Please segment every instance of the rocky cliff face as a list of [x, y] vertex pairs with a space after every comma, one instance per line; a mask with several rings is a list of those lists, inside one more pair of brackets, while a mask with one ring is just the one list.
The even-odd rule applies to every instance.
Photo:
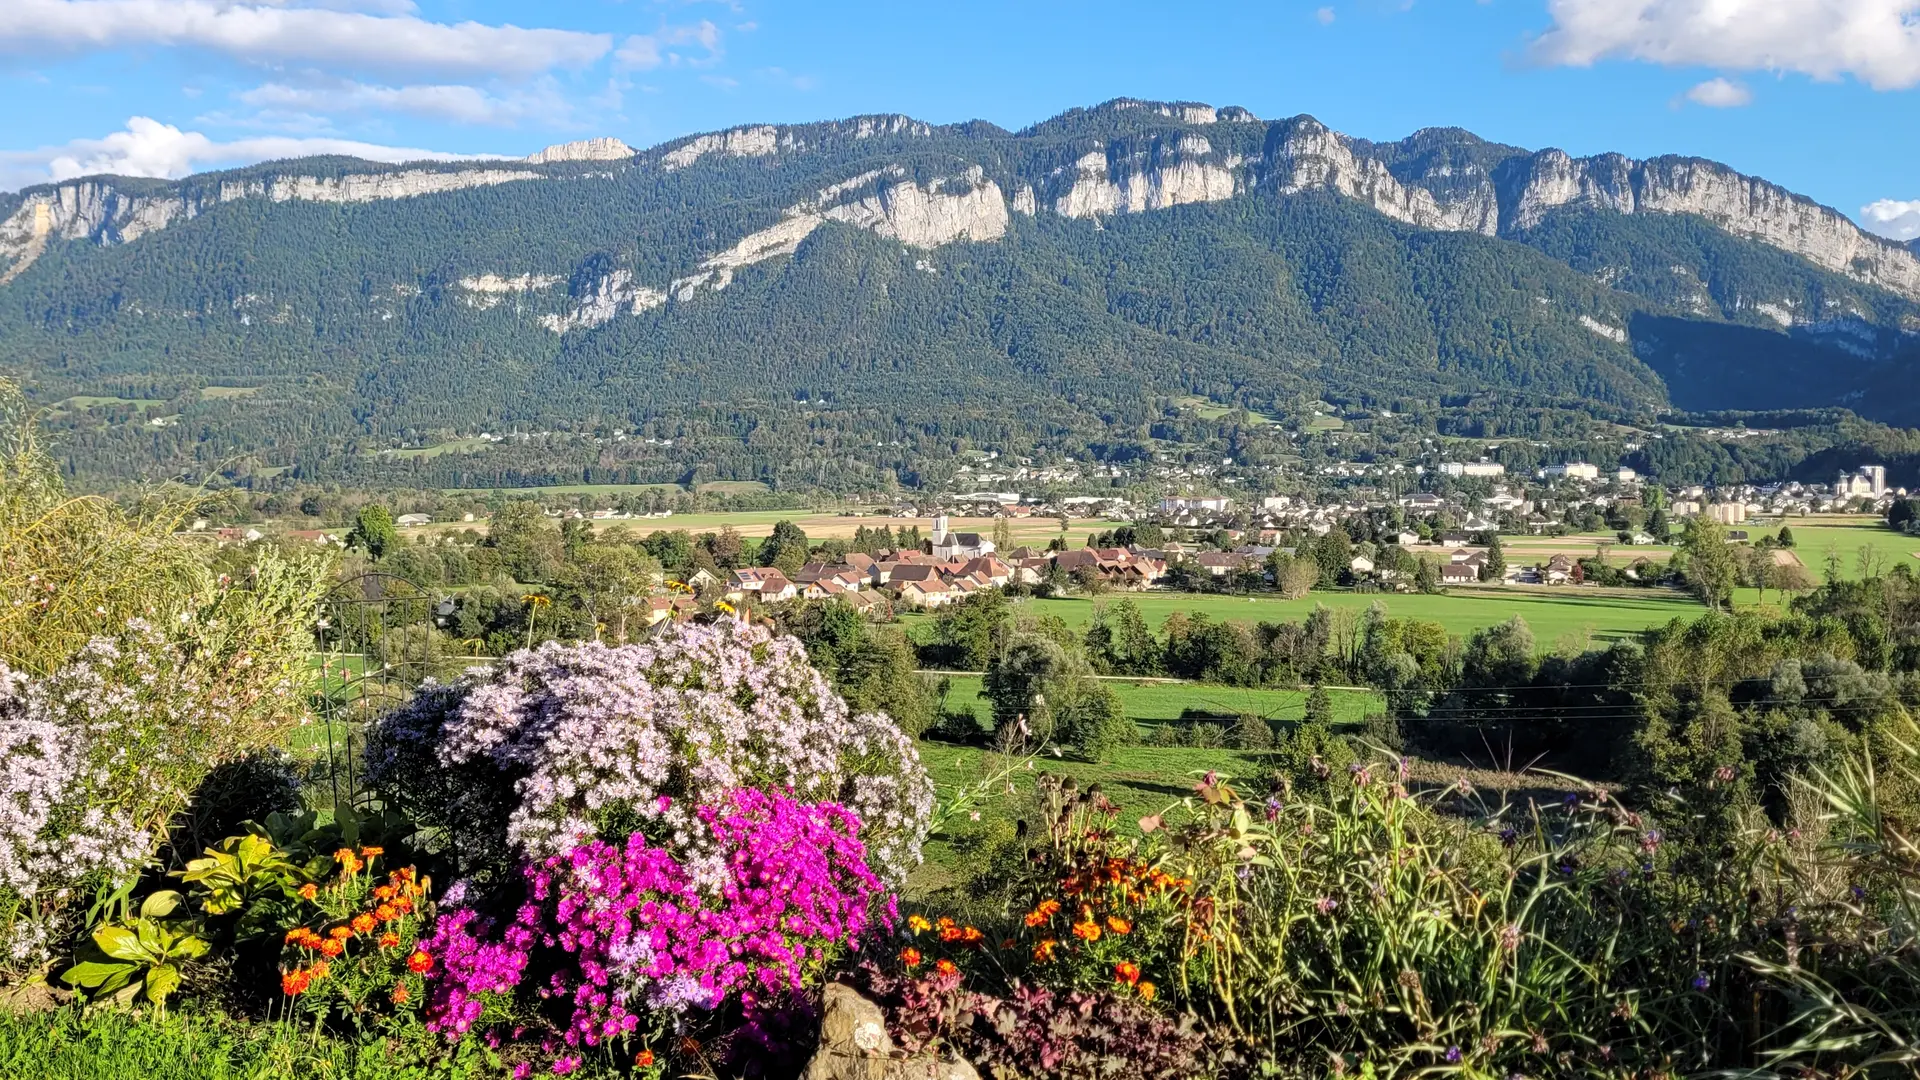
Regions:
[[1047, 179], [1047, 199], [1057, 214], [1077, 218], [1157, 210], [1188, 203], [1225, 200], [1242, 189], [1238, 174], [1242, 161], [1237, 157], [1217, 154], [1209, 141], [1199, 134], [1179, 133], [1153, 139], [1141, 146], [1126, 141], [1083, 154], [1072, 166], [1056, 169]]
[[[896, 168], [868, 172], [822, 189], [813, 200], [787, 208], [777, 223], [754, 232], [701, 262], [694, 272], [672, 280], [663, 291], [636, 284], [629, 270], [615, 270], [600, 280], [565, 313], [542, 316], [541, 324], [556, 333], [600, 325], [626, 310], [636, 315], [672, 299], [685, 304], [703, 292], [723, 292], [742, 268], [793, 254], [804, 240], [831, 220], [864, 229], [913, 247], [929, 249], [957, 242], [984, 242], [1003, 238], [1009, 226], [1008, 200], [1003, 190], [977, 167], [960, 176], [917, 183]], [[490, 281], [521, 281], [488, 275]]]
[[538, 164], [569, 162], [612, 161], [628, 160], [635, 156], [635, 150], [617, 138], [601, 137], [566, 143], [548, 147], [525, 158], [528, 163]]
[[183, 185], [161, 194], [128, 194], [118, 189], [110, 178], [91, 178], [30, 191], [18, 208], [0, 226], [0, 260], [6, 261], [5, 279], [12, 280], [45, 250], [45, 239], [89, 240], [103, 244], [129, 243], [178, 221], [189, 220], [220, 204], [255, 197], [277, 202], [301, 201], [353, 203], [400, 199], [541, 178], [546, 174], [522, 169], [483, 167], [455, 170], [410, 170], [325, 177], [290, 175], [222, 181], [210, 186]]
[[[1014, 214], [1094, 218], [1224, 200], [1263, 188], [1285, 195], [1325, 191], [1352, 198], [1412, 227], [1515, 237], [1562, 209], [1693, 215], [1737, 236], [1768, 244], [1853, 279], [1920, 300], [1920, 251], [1865, 233], [1844, 216], [1766, 182], [1696, 158], [1636, 160], [1612, 153], [1577, 160], [1558, 150], [1531, 151], [1485, 143], [1462, 131], [1437, 128], [1388, 145], [1349, 138], [1306, 116], [1266, 123], [1241, 108], [1122, 99], [1088, 110], [1076, 110], [1016, 135], [981, 123], [939, 128], [896, 114], [804, 125], [753, 125], [682, 139], [639, 154], [618, 139], [600, 138], [549, 147], [521, 161], [440, 168], [368, 168], [345, 175], [246, 175], [131, 188], [111, 178], [95, 178], [30, 190], [0, 224], [0, 285], [10, 281], [62, 239], [124, 244], [238, 199], [353, 203], [407, 198], [552, 177], [543, 164], [632, 160], [638, 169], [672, 173], [720, 160], [832, 153], [811, 160], [849, 162], [843, 174], [811, 166], [818, 195], [788, 208], [782, 221], [713, 254], [669, 284], [656, 283], [646, 297], [725, 287], [734, 269], [788, 252], [824, 221], [842, 221], [919, 248], [1000, 239]], [[946, 180], [910, 180], [930, 167], [910, 155], [919, 141], [939, 138], [940, 170], [958, 170]]]

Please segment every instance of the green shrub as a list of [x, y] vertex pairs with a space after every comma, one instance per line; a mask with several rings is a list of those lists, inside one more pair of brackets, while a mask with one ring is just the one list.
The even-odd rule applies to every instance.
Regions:
[[1228, 733], [1228, 740], [1233, 749], [1245, 751], [1263, 751], [1272, 749], [1274, 745], [1274, 732], [1269, 720], [1255, 715], [1242, 715]]
[[1226, 730], [1221, 724], [1206, 722], [1193, 724], [1187, 728], [1184, 745], [1191, 748], [1202, 749], [1219, 749], [1225, 746]]

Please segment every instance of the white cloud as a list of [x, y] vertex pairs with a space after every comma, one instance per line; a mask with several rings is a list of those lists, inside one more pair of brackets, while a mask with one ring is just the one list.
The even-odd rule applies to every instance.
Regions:
[[[711, 66], [722, 57], [721, 33], [715, 24], [706, 19], [696, 24], [666, 27], [655, 33], [628, 36], [614, 53], [615, 65], [623, 70], [650, 70], [665, 65]], [[678, 48], [694, 44], [704, 50], [704, 55], [689, 56]]]
[[1907, 201], [1882, 199], [1862, 208], [1860, 216], [1862, 224], [1867, 230], [1888, 238], [1904, 242], [1920, 238], [1920, 200]]
[[1336, 14], [1333, 8], [1329, 7], [1320, 7], [1315, 13], [1315, 17], [1321, 25], [1330, 25], [1336, 20]]
[[292, 0], [280, 4], [251, 0], [5, 0], [0, 3], [0, 54], [40, 56], [50, 52], [81, 52], [144, 46], [205, 48], [251, 63], [315, 63], [354, 69], [483, 73], [489, 76], [526, 76], [559, 67], [580, 67], [599, 61], [612, 47], [611, 35], [471, 22], [439, 23], [413, 15], [411, 3], [377, 0], [313, 4]]
[[297, 82], [271, 82], [238, 94], [239, 101], [272, 114], [336, 115], [375, 112], [396, 112], [445, 122], [510, 127], [524, 122], [565, 124], [572, 110], [551, 80], [541, 80], [532, 87], [496, 93], [475, 86], [455, 84], [385, 86], [314, 75]]
[[1532, 44], [1533, 58], [1548, 63], [1586, 67], [1604, 59], [1630, 59], [1667, 65], [1796, 72], [1824, 80], [1851, 76], [1877, 89], [1900, 89], [1920, 84], [1920, 0], [1548, 0], [1553, 25]]
[[213, 167], [247, 164], [260, 161], [325, 154], [346, 155], [384, 162], [485, 158], [497, 155], [460, 155], [415, 148], [387, 146], [344, 139], [265, 136], [218, 142], [199, 132], [188, 131], [144, 117], [130, 118], [125, 129], [98, 139], [79, 139], [62, 146], [23, 151], [0, 151], [0, 190], [97, 174], [174, 178]]
[[1753, 101], [1752, 92], [1743, 84], [1720, 77], [1697, 84], [1686, 92], [1686, 98], [1696, 104], [1713, 108], [1744, 107]]

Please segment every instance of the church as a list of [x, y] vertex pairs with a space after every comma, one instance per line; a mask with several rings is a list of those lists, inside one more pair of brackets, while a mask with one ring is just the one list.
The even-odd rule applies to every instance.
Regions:
[[927, 553], [942, 561], [963, 561], [987, 556], [995, 552], [995, 545], [991, 540], [979, 533], [953, 533], [948, 530], [949, 519], [944, 513], [935, 517], [930, 539], [927, 543]]

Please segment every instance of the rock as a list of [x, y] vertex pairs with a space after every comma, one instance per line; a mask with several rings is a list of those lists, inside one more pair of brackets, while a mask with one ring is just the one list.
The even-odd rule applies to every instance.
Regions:
[[525, 158], [528, 163], [540, 164], [563, 162], [608, 161], [628, 160], [636, 155], [634, 149], [615, 137], [599, 137], [550, 146]]
[[828, 985], [824, 997], [819, 1048], [803, 1073], [804, 1080], [978, 1080], [978, 1072], [965, 1061], [927, 1056], [910, 1057], [897, 1052], [886, 1029], [884, 1016], [879, 1007], [848, 987], [837, 983]]

